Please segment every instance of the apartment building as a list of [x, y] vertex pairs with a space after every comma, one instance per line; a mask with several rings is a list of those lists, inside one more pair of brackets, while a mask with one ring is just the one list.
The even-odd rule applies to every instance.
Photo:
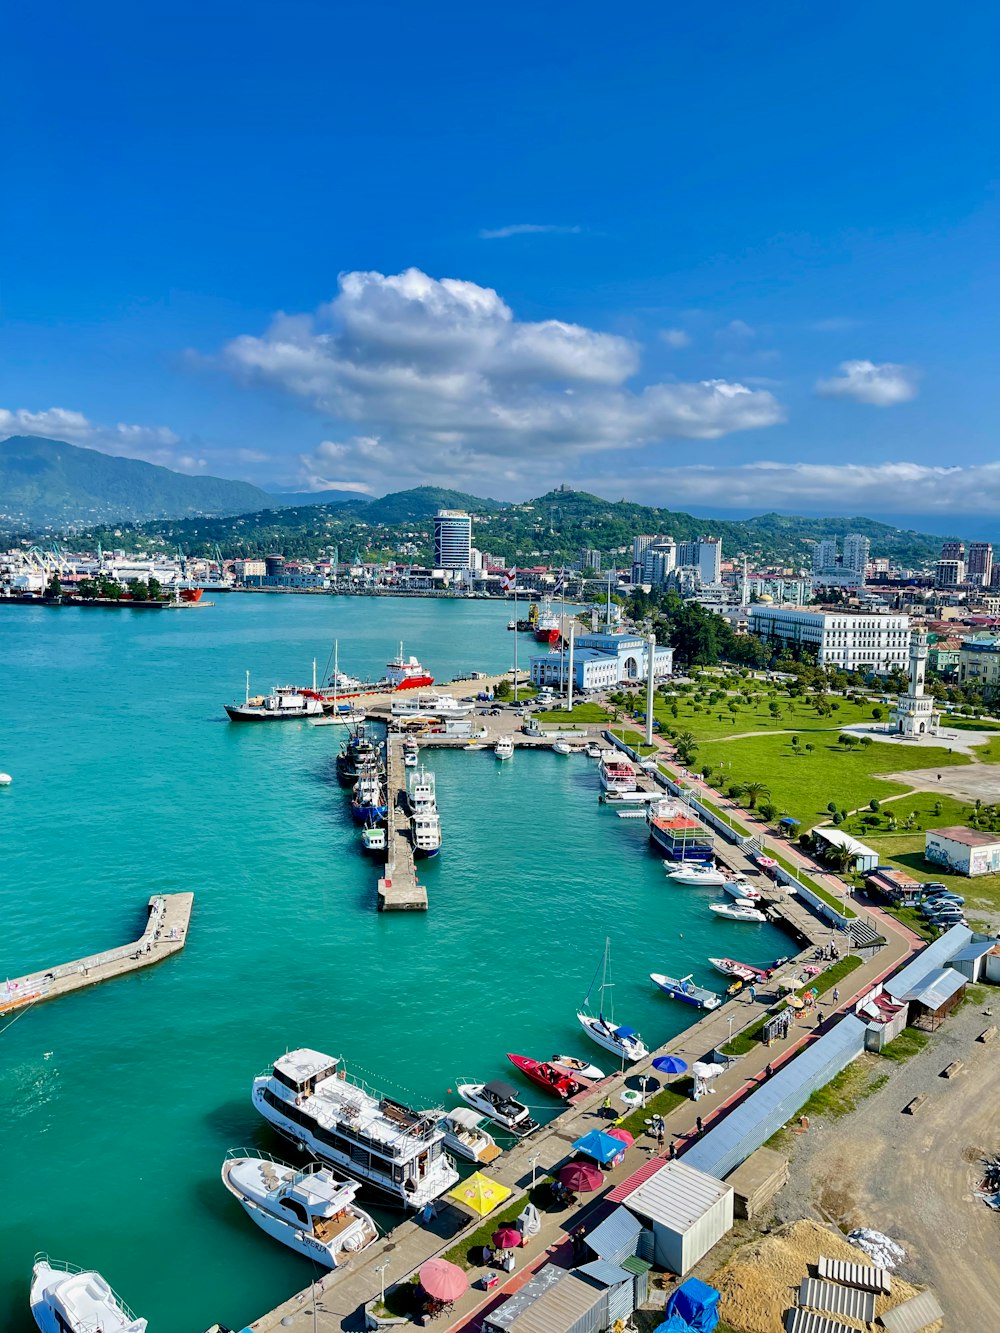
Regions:
[[818, 664], [850, 672], [857, 671], [885, 674], [896, 668], [905, 670], [909, 660], [910, 623], [908, 615], [828, 612], [759, 604], [749, 607], [748, 631], [768, 643], [806, 646], [814, 653]]

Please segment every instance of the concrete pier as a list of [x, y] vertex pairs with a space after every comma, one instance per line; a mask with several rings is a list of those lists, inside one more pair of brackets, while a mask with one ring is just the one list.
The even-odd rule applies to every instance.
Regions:
[[8, 980], [0, 986], [0, 1014], [23, 1008], [149, 966], [182, 949], [186, 942], [193, 901], [193, 892], [151, 896], [148, 905], [148, 918], [143, 934], [132, 943]]
[[387, 822], [387, 858], [383, 874], [377, 882], [378, 911], [427, 911], [428, 903], [426, 888], [418, 882], [410, 833], [406, 791], [406, 769], [403, 762], [403, 736], [389, 732], [386, 744], [386, 786], [388, 807]]

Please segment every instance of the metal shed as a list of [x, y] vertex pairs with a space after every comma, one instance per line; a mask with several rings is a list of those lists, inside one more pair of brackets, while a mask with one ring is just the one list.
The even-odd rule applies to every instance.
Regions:
[[618, 1266], [599, 1259], [579, 1267], [576, 1272], [596, 1285], [607, 1289], [607, 1317], [610, 1324], [629, 1319], [636, 1307], [635, 1298], [634, 1275]]
[[640, 1253], [640, 1238], [644, 1229], [642, 1223], [626, 1208], [620, 1206], [586, 1234], [586, 1244], [597, 1257], [613, 1264], [620, 1264], [622, 1260]]
[[669, 1161], [654, 1175], [641, 1184], [626, 1200], [626, 1207], [652, 1225], [655, 1264], [683, 1277], [733, 1226], [734, 1196], [732, 1188], [719, 1180], [682, 1162]]
[[[482, 1325], [483, 1333], [593, 1333], [606, 1327], [608, 1320], [608, 1289], [599, 1287], [575, 1274], [549, 1266], [508, 1301], [484, 1318]], [[545, 1273], [556, 1274], [556, 1280], [550, 1280], [537, 1293], [529, 1291]]]
[[948, 967], [936, 969], [929, 973], [910, 991], [903, 998], [910, 1002], [912, 1026], [929, 1030], [935, 1030], [948, 1014], [961, 1002], [967, 983], [966, 976], [952, 968]]
[[995, 939], [987, 939], [978, 941], [974, 940], [954, 954], [950, 961], [948, 966], [957, 970], [969, 981], [974, 983], [985, 978], [985, 959], [990, 953], [995, 944]]
[[908, 991], [915, 987], [927, 974], [938, 968], [943, 968], [963, 948], [972, 941], [973, 931], [967, 926], [955, 925], [924, 949], [903, 968], [884, 983], [884, 990], [896, 1000], [904, 999]]

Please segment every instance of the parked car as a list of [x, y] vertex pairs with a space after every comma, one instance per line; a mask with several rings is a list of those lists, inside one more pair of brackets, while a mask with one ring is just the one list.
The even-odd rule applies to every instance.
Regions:
[[928, 895], [922, 899], [922, 903], [929, 905], [948, 903], [954, 903], [961, 906], [965, 904], [965, 900], [963, 896], [949, 891], [944, 891]]
[[930, 924], [941, 924], [943, 923], [954, 924], [964, 920], [964, 914], [961, 909], [957, 908], [953, 910], [942, 910], [931, 914], [926, 918]]
[[947, 885], [939, 882], [926, 882], [921, 885], [922, 892], [926, 895], [947, 891]]

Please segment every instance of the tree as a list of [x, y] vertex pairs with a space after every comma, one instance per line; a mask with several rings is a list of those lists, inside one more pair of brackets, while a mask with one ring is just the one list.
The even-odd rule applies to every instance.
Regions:
[[701, 774], [706, 783], [710, 781], [713, 771], [713, 766], [710, 764], [705, 764], [701, 770]]
[[163, 591], [161, 583], [154, 576], [150, 576], [148, 583], [148, 596], [150, 600], [158, 600], [162, 595]]
[[880, 803], [877, 798], [872, 798], [869, 803], [869, 809], [874, 813], [878, 813], [880, 809]]
[[777, 813], [777, 807], [769, 800], [763, 800], [758, 807], [758, 812], [763, 820], [766, 822], [772, 821]]
[[730, 798], [735, 801], [739, 799], [743, 793], [743, 786], [739, 783], [731, 783], [727, 788], [727, 793]]
[[149, 597], [149, 591], [148, 584], [140, 579], [136, 579], [129, 584], [129, 591], [132, 598], [137, 601], [146, 601]]
[[827, 809], [831, 814], [831, 815], [836, 813], [838, 808], [836, 802], [831, 800], [827, 805]]
[[858, 743], [864, 748], [870, 747], [873, 743], [872, 737], [866, 735], [861, 737], [860, 736]]
[[836, 826], [840, 826], [844, 821], [844, 814], [838, 810], [833, 815], [832, 821]]
[[814, 751], [815, 747], [813, 743], [807, 742], [804, 746], [805, 751], [810, 754]]
[[756, 808], [758, 801], [770, 799], [771, 792], [765, 783], [758, 781], [753, 781], [743, 785], [743, 795], [746, 799], [748, 809], [752, 810]]
[[878, 706], [874, 706], [871, 711], [872, 717], [876, 721], [882, 720], [883, 715], [883, 709]]
[[48, 600], [55, 600], [61, 597], [62, 593], [62, 585], [57, 573], [53, 573], [46, 587], [44, 596]]
[[513, 691], [511, 682], [505, 678], [499, 681], [494, 690], [494, 697], [501, 700], [509, 699], [512, 695]]
[[800, 739], [799, 735], [793, 735], [791, 738], [791, 745], [794, 750], [798, 750]]

